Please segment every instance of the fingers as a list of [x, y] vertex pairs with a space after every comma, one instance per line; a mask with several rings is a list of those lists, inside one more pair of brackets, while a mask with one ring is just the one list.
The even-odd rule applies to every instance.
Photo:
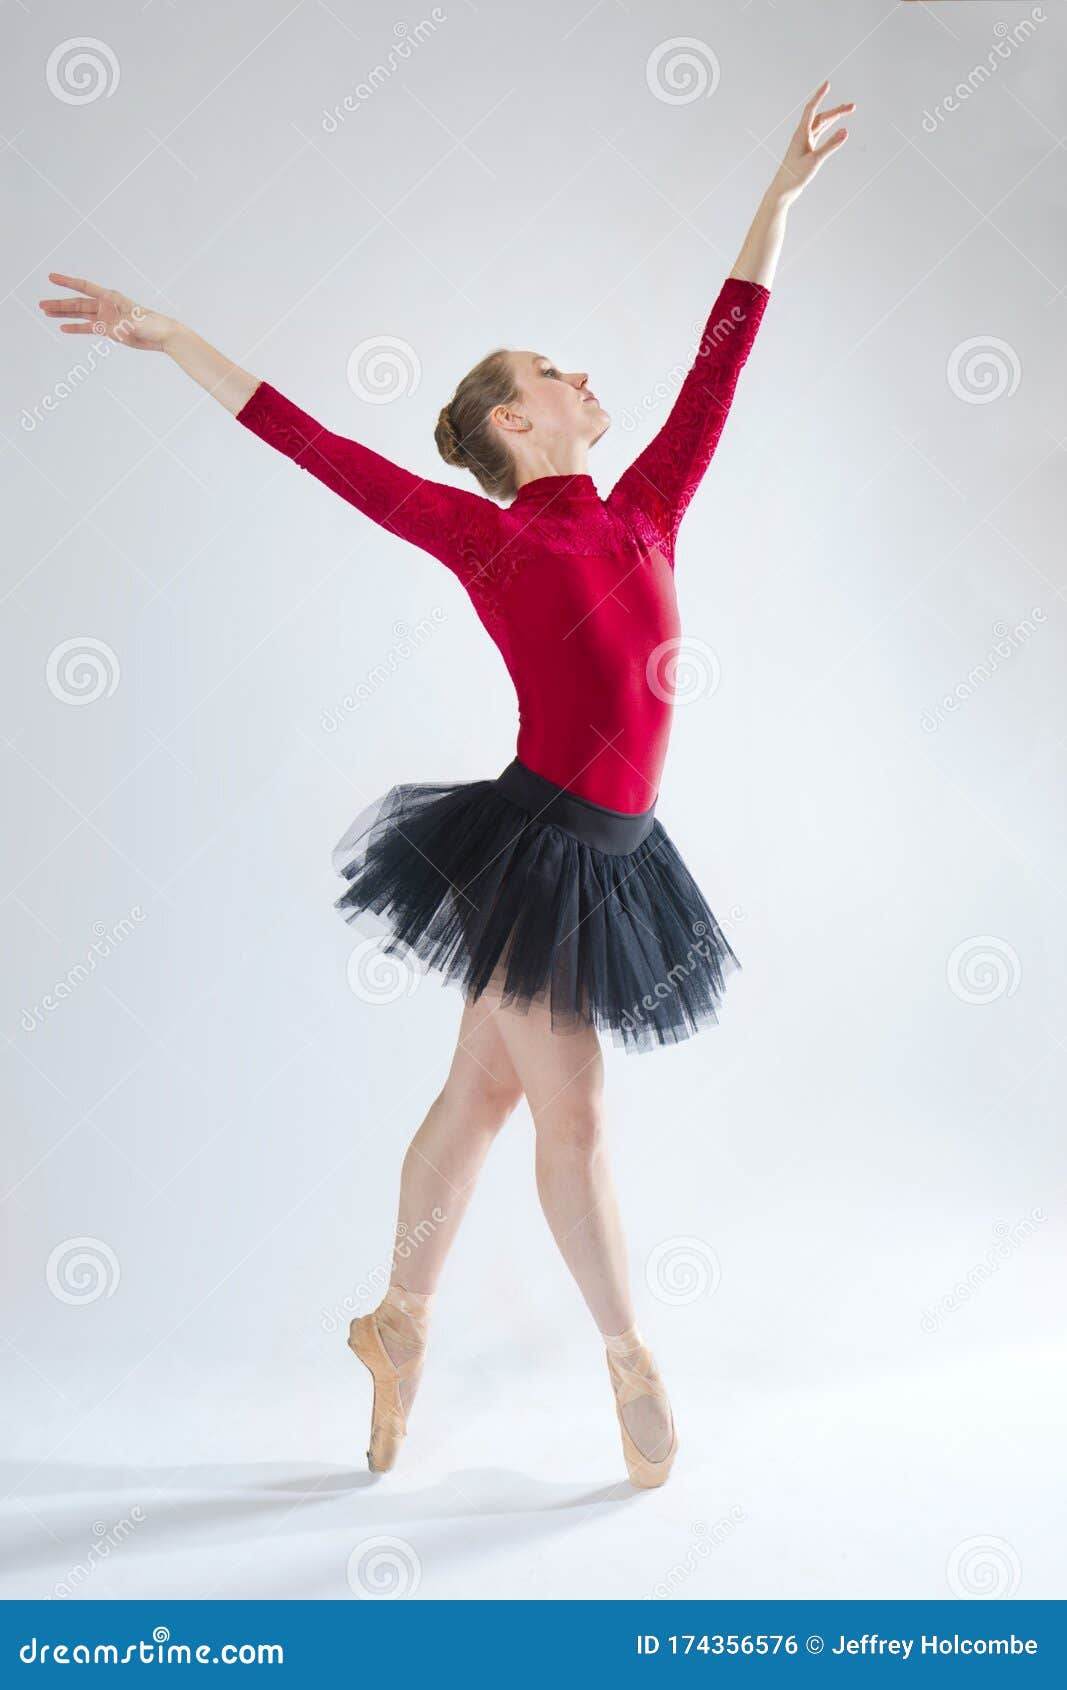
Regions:
[[849, 102], [839, 106], [817, 114], [812, 125], [814, 130], [820, 130], [836, 118], [852, 112], [856, 109], [855, 102]]
[[83, 299], [47, 299], [39, 301], [39, 306], [48, 317], [78, 317], [85, 316], [94, 317], [99, 309], [96, 301], [90, 298]]
[[102, 298], [107, 290], [102, 287], [83, 278], [74, 278], [61, 273], [49, 273], [49, 280], [57, 284], [71, 289], [94, 298]]
[[88, 335], [95, 334], [99, 335], [100, 332], [94, 324], [80, 324], [64, 323], [60, 325], [60, 332], [64, 334], [75, 334]]
[[827, 78], [814, 92], [805, 104], [803, 111], [803, 120], [810, 123], [815, 112], [820, 102], [825, 96], [830, 86], [830, 82]]
[[848, 128], [842, 128], [813, 150], [816, 159], [822, 159], [838, 149], [848, 138]]

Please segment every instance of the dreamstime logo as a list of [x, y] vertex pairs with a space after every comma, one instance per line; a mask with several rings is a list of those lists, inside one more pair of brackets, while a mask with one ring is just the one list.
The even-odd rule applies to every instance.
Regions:
[[667, 371], [665, 376], [643, 395], [637, 403], [626, 408], [619, 417], [619, 426], [624, 433], [632, 432], [648, 417], [654, 415], [664, 401], [675, 396], [682, 385], [690, 368], [689, 364], [677, 363]]
[[946, 368], [948, 383], [954, 395], [969, 404], [989, 404], [1004, 396], [1011, 397], [1017, 390], [1021, 380], [1021, 365], [1017, 353], [1008, 343], [994, 336], [984, 335], [970, 338], [958, 344], [949, 355]]
[[[664, 970], [664, 977], [654, 982], [639, 1001], [632, 1004], [620, 1018], [619, 1033], [634, 1032], [655, 1019], [656, 1013], [666, 1001], [677, 997], [683, 991], [684, 983], [699, 972], [703, 972], [717, 988], [721, 986], [723, 969], [731, 963], [732, 954], [720, 928], [709, 912], [709, 923], [699, 918], [690, 925], [695, 941], [687, 946], [685, 958], [671, 962]], [[731, 913], [733, 921], [738, 922], [745, 920], [745, 911], [739, 906], [733, 906]]]
[[322, 1330], [329, 1334], [335, 1333], [362, 1308], [366, 1308], [368, 1303], [377, 1302], [390, 1282], [394, 1263], [409, 1261], [425, 1241], [436, 1233], [438, 1227], [448, 1219], [448, 1214], [436, 1205], [429, 1219], [422, 1220], [413, 1228], [402, 1222], [398, 1223], [392, 1264], [379, 1263], [343, 1302], [332, 1309], [323, 1310], [321, 1316]]
[[937, 1332], [948, 1317], [970, 1303], [982, 1288], [999, 1270], [1002, 1263], [1014, 1255], [1048, 1217], [1043, 1209], [1036, 1207], [1027, 1216], [1011, 1224], [1000, 1222], [993, 1227], [993, 1242], [980, 1261], [972, 1266], [964, 1278], [956, 1283], [951, 1292], [936, 1300], [930, 1308], [924, 1309], [920, 1323], [922, 1330], [928, 1333]]
[[992, 625], [995, 641], [983, 660], [972, 668], [965, 680], [958, 682], [952, 692], [945, 695], [938, 705], [923, 710], [921, 720], [924, 733], [936, 733], [948, 715], [957, 711], [1000, 667], [1000, 660], [1006, 661], [1028, 641], [1036, 631], [1036, 626], [1045, 623], [1048, 617], [1042, 607], [1034, 607], [1028, 617], [1024, 617], [1011, 629], [1003, 620]]
[[1021, 981], [1021, 962], [1013, 947], [1005, 940], [989, 935], [980, 935], [962, 941], [949, 956], [946, 967], [946, 977], [952, 993], [964, 1003], [971, 1005], [984, 1005], [1015, 994]]
[[375, 65], [352, 93], [348, 93], [335, 107], [322, 109], [321, 127], [328, 134], [336, 133], [348, 114], [359, 110], [380, 87], [384, 86], [416, 49], [432, 36], [439, 25], [447, 20], [447, 13], [435, 5], [430, 14], [411, 29], [403, 20], [394, 26], [394, 41], [386, 56], [386, 60]]
[[118, 686], [121, 674], [119, 660], [113, 649], [103, 641], [87, 636], [78, 636], [58, 644], [50, 654], [46, 665], [47, 685], [54, 696], [64, 704], [82, 706], [113, 695]]
[[706, 642], [687, 636], [678, 636], [667, 640], [656, 646], [646, 662], [646, 684], [655, 697], [662, 702], [686, 705], [715, 694], [721, 679], [721, 666], [716, 653]]
[[734, 1505], [726, 1516], [708, 1526], [707, 1522], [697, 1521], [691, 1525], [692, 1536], [683, 1562], [673, 1564], [649, 1592], [650, 1600], [671, 1598], [681, 1585], [714, 1550], [733, 1535], [739, 1525], [748, 1519], [741, 1505]]
[[322, 730], [329, 733], [336, 732], [343, 722], [345, 714], [354, 712], [379, 692], [389, 678], [398, 671], [401, 663], [407, 661], [426, 645], [432, 634], [448, 620], [445, 611], [435, 606], [428, 619], [424, 618], [412, 628], [404, 622], [396, 622], [393, 629], [395, 641], [383, 661], [377, 663], [357, 686], [353, 693], [346, 694], [339, 704], [324, 707], [321, 720]]
[[67, 1572], [64, 1578], [53, 1586], [52, 1596], [57, 1599], [70, 1598], [91, 1575], [95, 1568], [126, 1541], [146, 1518], [144, 1511], [139, 1505], [133, 1505], [128, 1516], [109, 1526], [103, 1521], [94, 1522], [92, 1529], [94, 1539], [83, 1561], [74, 1564]]
[[713, 322], [702, 318], [690, 324], [689, 334], [700, 337], [688, 362], [674, 364], [658, 382], [642, 396], [640, 400], [620, 414], [618, 424], [624, 432], [632, 432], [647, 417], [654, 414], [665, 400], [675, 397], [690, 371], [701, 359], [714, 353], [725, 338], [748, 319], [744, 307], [733, 305], [727, 314]]
[[252, 1643], [220, 1642], [194, 1644], [173, 1641], [168, 1626], [159, 1625], [153, 1628], [150, 1639], [143, 1637], [131, 1642], [128, 1630], [121, 1634], [121, 1642], [99, 1640], [91, 1642], [78, 1641], [56, 1645], [35, 1635], [19, 1649], [19, 1659], [22, 1664], [66, 1664], [116, 1667], [127, 1664], [184, 1666], [217, 1664], [230, 1665], [285, 1665], [285, 1652], [282, 1644], [259, 1642]]
[[413, 996], [422, 978], [412, 951], [395, 939], [388, 941], [389, 949], [384, 948], [377, 938], [368, 938], [355, 947], [348, 960], [346, 971], [349, 987], [361, 1002], [377, 1005], [395, 1002], [405, 996]]
[[92, 924], [93, 939], [84, 962], [78, 962], [69, 969], [66, 976], [54, 983], [51, 990], [29, 1008], [23, 1008], [20, 1019], [22, 1030], [29, 1033], [43, 1024], [46, 1016], [52, 1012], [94, 973], [100, 962], [118, 948], [146, 917], [140, 905], [134, 905], [129, 915], [110, 927], [98, 920]]
[[721, 921], [722, 928], [734, 930], [748, 919], [748, 914], [743, 905], [733, 904], [726, 912]]
[[51, 93], [63, 103], [74, 105], [89, 104], [102, 96], [110, 98], [119, 85], [120, 69], [116, 55], [106, 43], [96, 38], [82, 37], [68, 39], [55, 48], [49, 56], [46, 67], [46, 82]]
[[646, 63], [646, 82], [651, 93], [661, 102], [673, 105], [683, 105], [713, 94], [719, 84], [721, 69], [717, 56], [711, 47], [700, 39], [689, 37], [675, 37], [660, 43], [653, 50]]
[[927, 134], [935, 134], [940, 126], [990, 79], [1004, 60], [1010, 59], [1015, 49], [1033, 37], [1038, 26], [1048, 20], [1041, 7], [1037, 6], [1031, 9], [1029, 17], [1012, 26], [1002, 21], [996, 22], [993, 32], [997, 39], [996, 44], [988, 52], [985, 63], [976, 64], [968, 74], [943, 100], [923, 111], [922, 128]]
[[353, 350], [348, 361], [346, 374], [350, 388], [361, 399], [373, 404], [383, 404], [414, 394], [421, 380], [421, 365], [415, 349], [404, 340], [387, 336], [376, 336], [362, 341]]
[[65, 1240], [54, 1248], [48, 1259], [45, 1276], [48, 1288], [59, 1301], [69, 1305], [82, 1305], [113, 1296], [120, 1281], [120, 1266], [113, 1250], [101, 1240], [90, 1237], [80, 1237]]
[[688, 1305], [707, 1298], [714, 1294], [721, 1281], [722, 1269], [717, 1253], [705, 1241], [691, 1237], [676, 1237], [663, 1242], [651, 1252], [646, 1263], [645, 1275], [647, 1287], [658, 1301], [674, 1306]]
[[128, 316], [122, 316], [110, 325], [104, 320], [99, 318], [91, 324], [93, 334], [99, 337], [107, 337], [120, 344], [125, 344], [132, 339], [137, 338], [139, 329], [148, 314], [143, 306], [134, 303], [132, 310]]
[[955, 1596], [963, 1598], [1005, 1599], [1014, 1595], [1021, 1581], [1021, 1563], [1013, 1546], [1003, 1538], [995, 1536], [978, 1536], [961, 1541], [950, 1553], [946, 1566], [947, 1583]]
[[45, 421], [48, 414], [57, 409], [62, 402], [77, 392], [100, 362], [110, 356], [115, 344], [107, 338], [95, 338], [89, 342], [84, 360], [80, 360], [71, 366], [66, 375], [54, 384], [50, 392], [45, 394], [33, 408], [25, 406], [19, 418], [19, 426], [27, 433], [32, 432]]
[[389, 1536], [378, 1536], [357, 1545], [348, 1558], [346, 1573], [347, 1581], [354, 1596], [361, 1599], [396, 1599], [414, 1596], [421, 1581], [421, 1563], [412, 1545], [404, 1540]]

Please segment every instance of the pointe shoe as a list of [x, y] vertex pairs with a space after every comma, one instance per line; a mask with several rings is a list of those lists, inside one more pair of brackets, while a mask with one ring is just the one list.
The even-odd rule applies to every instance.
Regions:
[[679, 1446], [672, 1414], [669, 1446], [660, 1460], [651, 1460], [638, 1446], [628, 1430], [622, 1409], [641, 1396], [654, 1396], [668, 1404], [668, 1396], [651, 1356], [635, 1325], [625, 1333], [605, 1339], [609, 1373], [613, 1387], [625, 1461], [631, 1484], [638, 1488], [656, 1488], [666, 1483]]
[[[400, 1388], [421, 1369], [431, 1297], [391, 1286], [379, 1307], [368, 1315], [352, 1319], [347, 1344], [369, 1371], [374, 1382], [370, 1440], [367, 1455], [369, 1471], [381, 1473], [393, 1469], [407, 1430], [407, 1418]], [[399, 1344], [415, 1352], [397, 1364], [393, 1361], [383, 1341], [383, 1330]]]

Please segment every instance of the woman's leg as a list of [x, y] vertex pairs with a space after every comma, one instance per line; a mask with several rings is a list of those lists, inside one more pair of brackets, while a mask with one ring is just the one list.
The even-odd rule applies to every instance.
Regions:
[[[492, 1142], [523, 1094], [499, 1029], [495, 1005], [484, 999], [465, 1007], [449, 1075], [407, 1150], [402, 1169], [398, 1219], [382, 1340], [395, 1365], [422, 1356], [432, 1295]], [[416, 1369], [401, 1389], [406, 1414], [415, 1395], [420, 1370]]]
[[[603, 1060], [598, 1037], [592, 1025], [568, 1033], [553, 1033], [548, 1008], [534, 1007], [527, 1013], [501, 1009], [496, 1019], [500, 1037], [531, 1108], [536, 1134], [536, 1181], [541, 1204], [552, 1233], [601, 1333], [608, 1339], [631, 1332], [635, 1319], [621, 1217], [610, 1169], [605, 1129]], [[655, 1396], [640, 1396], [622, 1410], [631, 1436], [650, 1459], [661, 1460], [672, 1438], [672, 1421], [666, 1400]]]

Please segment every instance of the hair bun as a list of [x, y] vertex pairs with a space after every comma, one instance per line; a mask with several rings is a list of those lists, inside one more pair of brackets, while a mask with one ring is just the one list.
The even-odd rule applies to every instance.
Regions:
[[466, 453], [453, 423], [450, 404], [446, 404], [440, 411], [435, 433], [435, 440], [440, 454], [446, 463], [460, 465], [466, 461]]
[[519, 390], [508, 350], [499, 348], [485, 357], [459, 381], [448, 403], [441, 408], [434, 432], [435, 444], [442, 459], [473, 474], [484, 492], [492, 499], [513, 499], [515, 492], [515, 463], [507, 435], [496, 424], [494, 413], [498, 407], [510, 406], [518, 399]]

